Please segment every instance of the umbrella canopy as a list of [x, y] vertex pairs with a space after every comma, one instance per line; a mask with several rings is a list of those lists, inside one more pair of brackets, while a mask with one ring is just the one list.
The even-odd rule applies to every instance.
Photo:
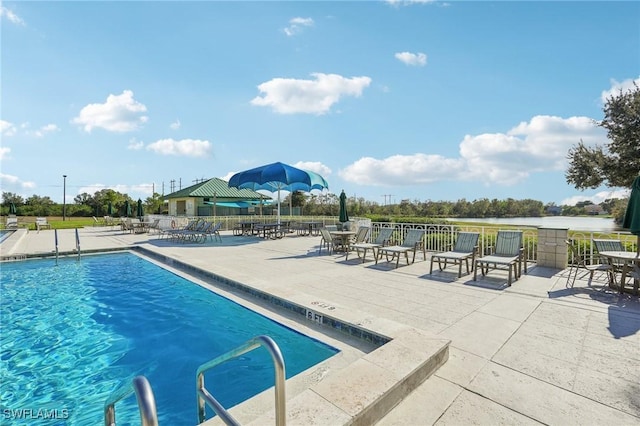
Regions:
[[137, 217], [142, 218], [144, 215], [143, 205], [141, 199], [138, 199], [137, 204]]
[[126, 200], [124, 204], [124, 211], [123, 216], [129, 217], [130, 215], [131, 217], [131, 208], [130, 204], [128, 200]]
[[632, 184], [631, 192], [625, 215], [623, 222], [623, 228], [629, 229], [631, 233], [638, 236], [637, 251], [640, 255], [640, 176], [637, 176]]
[[9, 207], [9, 214], [14, 215], [18, 214], [17, 213], [16, 207], [14, 202], [10, 202]]
[[107, 214], [110, 216], [114, 215], [113, 214], [113, 208], [112, 203], [110, 200], [108, 203], [107, 210]]
[[248, 188], [254, 190], [267, 190], [278, 193], [278, 207], [277, 220], [280, 224], [280, 190], [297, 191], [309, 191], [312, 189], [322, 189], [321, 186], [328, 187], [326, 181], [319, 175], [315, 173], [306, 171], [280, 162], [276, 162], [234, 174], [230, 179], [228, 185], [240, 189]]
[[349, 219], [347, 209], [347, 202], [346, 204], [347, 197], [344, 191], [343, 189], [339, 197], [339, 222], [344, 223], [349, 221]]
[[257, 190], [266, 190], [271, 192], [275, 192], [279, 189], [293, 192], [298, 191], [309, 192], [313, 190], [319, 190], [321, 191], [329, 188], [327, 181], [320, 175], [314, 172], [303, 170], [305, 172], [310, 176], [310, 183], [304, 182], [294, 182], [287, 185], [275, 184], [271, 181], [261, 185], [255, 185], [250, 189]]

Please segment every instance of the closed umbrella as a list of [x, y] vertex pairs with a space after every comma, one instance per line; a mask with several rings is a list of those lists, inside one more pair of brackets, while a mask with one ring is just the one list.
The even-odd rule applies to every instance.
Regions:
[[629, 200], [623, 222], [623, 228], [629, 229], [631, 233], [638, 236], [637, 247], [637, 252], [640, 256], [640, 175], [634, 179]]
[[107, 212], [108, 216], [112, 216], [113, 214], [113, 208], [111, 200], [110, 202], [109, 200], [107, 208]]
[[124, 204], [124, 212], [123, 216], [128, 217], [132, 216], [131, 215], [131, 208], [130, 204], [128, 200], [126, 200]]
[[18, 214], [17, 213], [16, 207], [14, 202], [10, 202], [9, 207], [9, 214], [14, 215]]
[[138, 199], [137, 204], [137, 215], [141, 220], [144, 215], [143, 205], [141, 199]]
[[318, 175], [280, 162], [276, 162], [237, 173], [230, 178], [228, 185], [239, 189], [248, 188], [254, 190], [264, 190], [277, 191], [278, 203], [277, 218], [277, 222], [280, 223], [280, 190], [303, 190], [310, 191], [314, 185], [319, 185], [322, 183], [317, 182]]
[[347, 197], [344, 191], [343, 189], [339, 197], [339, 222], [344, 223], [349, 221], [349, 219], [347, 209], [347, 202], [346, 204]]

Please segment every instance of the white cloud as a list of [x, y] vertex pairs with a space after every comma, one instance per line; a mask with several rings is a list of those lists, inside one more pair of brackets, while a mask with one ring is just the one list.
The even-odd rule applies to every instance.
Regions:
[[327, 166], [319, 162], [305, 162], [301, 161], [293, 164], [294, 167], [309, 171], [314, 172], [326, 178], [326, 176], [331, 175], [331, 169]]
[[14, 24], [21, 25], [25, 26], [25, 23], [23, 19], [19, 17], [19, 16], [9, 9], [1, 5], [0, 6], [0, 17], [4, 17]]
[[448, 158], [438, 155], [419, 153], [411, 155], [397, 155], [381, 159], [366, 157], [358, 160], [339, 172], [340, 177], [348, 181], [365, 185], [394, 186], [413, 185], [448, 180], [472, 181], [500, 185], [514, 185], [529, 177], [532, 173], [563, 170], [567, 167], [566, 155], [570, 148], [582, 139], [587, 145], [602, 144], [606, 139], [606, 132], [587, 117], [571, 117], [566, 119], [550, 116], [535, 116], [528, 122], [523, 122], [504, 133], [466, 135], [460, 144], [460, 156], [456, 158]]
[[622, 90], [623, 93], [635, 88], [634, 84], [640, 86], [640, 76], [634, 80], [630, 79], [627, 79], [622, 82], [618, 82], [614, 79], [611, 80], [611, 89], [601, 92], [601, 101], [603, 105], [605, 104], [610, 97], [619, 95]]
[[396, 155], [382, 159], [377, 159], [370, 157], [363, 157], [339, 172], [340, 177], [348, 181], [364, 185], [385, 186], [402, 186], [429, 183], [444, 179], [455, 178], [464, 170], [464, 162], [459, 159], [448, 159], [438, 155], [430, 155], [418, 153], [411, 155]]
[[312, 18], [294, 17], [289, 22], [290, 25], [283, 30], [287, 36], [292, 36], [301, 33], [305, 27], [311, 27], [315, 24]]
[[630, 189], [623, 189], [621, 190], [601, 191], [589, 196], [583, 195], [578, 195], [570, 197], [561, 201], [560, 205], [564, 205], [573, 206], [580, 202], [586, 201], [590, 201], [595, 204], [599, 204], [608, 199], [619, 199], [628, 198], [630, 195]]
[[53, 124], [49, 124], [44, 126], [43, 126], [39, 129], [29, 133], [33, 135], [34, 136], [40, 138], [44, 137], [47, 134], [60, 131], [60, 129], [57, 125]]
[[436, 0], [385, 0], [386, 3], [392, 6], [408, 6], [416, 4], [423, 4], [436, 3]]
[[2, 135], [3, 136], [7, 137], [14, 136], [17, 132], [17, 128], [13, 124], [9, 122], [4, 120], [0, 120], [0, 131]]
[[140, 194], [145, 195], [151, 196], [153, 193], [154, 188], [154, 184], [144, 183], [143, 184], [131, 185], [130, 188], [130, 192], [140, 195]]
[[534, 116], [530, 122], [522, 122], [505, 133], [474, 135], [466, 135], [460, 146], [460, 155], [467, 165], [466, 178], [495, 184], [510, 185], [517, 184], [535, 172], [564, 170], [567, 165], [566, 155], [569, 149], [581, 140], [590, 145], [606, 142], [606, 132], [595, 124], [593, 120], [587, 117], [571, 117], [566, 119], [552, 116]]
[[141, 150], [144, 146], [144, 142], [140, 141], [139, 141], [135, 138], [133, 138], [129, 140], [129, 143], [127, 147], [128, 150]]
[[228, 182], [232, 176], [238, 172], [239, 171], [232, 171], [221, 177], [219, 178], [223, 180], [224, 180]]
[[395, 54], [395, 58], [409, 66], [425, 66], [427, 62], [427, 55], [423, 53], [400, 52]]
[[348, 78], [334, 74], [313, 73], [314, 80], [308, 80], [276, 78], [259, 85], [258, 90], [265, 95], [259, 96], [250, 101], [253, 105], [270, 107], [275, 111], [282, 114], [308, 113], [321, 115], [327, 113], [333, 105], [339, 101], [342, 96], [361, 96], [363, 89], [369, 86], [371, 82], [371, 78], [365, 76]]
[[185, 139], [177, 141], [170, 138], [168, 139], [163, 139], [147, 145], [146, 149], [150, 150], [162, 155], [169, 155], [195, 157], [205, 157], [211, 150], [211, 142], [204, 140]]
[[169, 127], [173, 130], [177, 130], [181, 127], [181, 123], [180, 120], [177, 119], [175, 122], [171, 123]]
[[110, 94], [104, 104], [90, 104], [82, 108], [79, 115], [72, 120], [72, 123], [81, 125], [86, 132], [90, 132], [95, 128], [101, 128], [113, 132], [127, 132], [139, 129], [141, 125], [148, 121], [148, 117], [142, 114], [147, 111], [146, 106], [133, 99], [134, 93], [129, 90], [124, 90], [121, 95], [116, 95]]
[[0, 162], [1, 160], [5, 160], [8, 158], [11, 151], [11, 149], [7, 147], [0, 147]]
[[31, 189], [36, 187], [35, 183], [30, 181], [23, 181], [16, 176], [0, 173], [0, 181], [2, 184], [3, 190], [8, 190], [14, 187], [22, 189]]

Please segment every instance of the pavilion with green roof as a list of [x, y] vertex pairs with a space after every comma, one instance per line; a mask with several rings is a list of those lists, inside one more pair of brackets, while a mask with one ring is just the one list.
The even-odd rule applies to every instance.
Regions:
[[164, 196], [168, 203], [168, 214], [175, 216], [194, 216], [237, 215], [259, 213], [262, 206], [270, 203], [271, 199], [264, 195], [250, 189], [244, 189], [230, 188], [227, 181], [217, 178], [212, 178]]

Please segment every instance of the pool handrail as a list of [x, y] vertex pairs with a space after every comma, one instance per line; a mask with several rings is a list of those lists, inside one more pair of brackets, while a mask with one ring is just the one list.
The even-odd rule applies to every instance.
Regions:
[[286, 422], [285, 381], [285, 368], [284, 359], [278, 346], [274, 340], [264, 334], [253, 338], [238, 347], [203, 364], [197, 369], [196, 380], [198, 419], [198, 424], [205, 422], [205, 402], [209, 405], [225, 424], [229, 425], [238, 426], [238, 421], [209, 393], [205, 387], [204, 378], [204, 373], [220, 364], [238, 357], [259, 347], [264, 346], [270, 354], [274, 363], [275, 373], [275, 402], [276, 426], [284, 426]]
[[57, 229], [54, 229], [55, 248], [56, 265], [58, 265], [58, 257], [59, 253], [58, 240], [58, 236]]
[[132, 393], [135, 392], [139, 408], [142, 426], [158, 426], [158, 422], [155, 398], [151, 387], [145, 376], [135, 376], [131, 382], [127, 382], [123, 384], [113, 392], [109, 396], [105, 405], [104, 411], [105, 415], [105, 426], [116, 426], [115, 411], [115, 404], [119, 401], [127, 397]]
[[80, 260], [80, 239], [79, 235], [78, 228], [75, 229], [76, 244], [77, 256], [77, 260]]

